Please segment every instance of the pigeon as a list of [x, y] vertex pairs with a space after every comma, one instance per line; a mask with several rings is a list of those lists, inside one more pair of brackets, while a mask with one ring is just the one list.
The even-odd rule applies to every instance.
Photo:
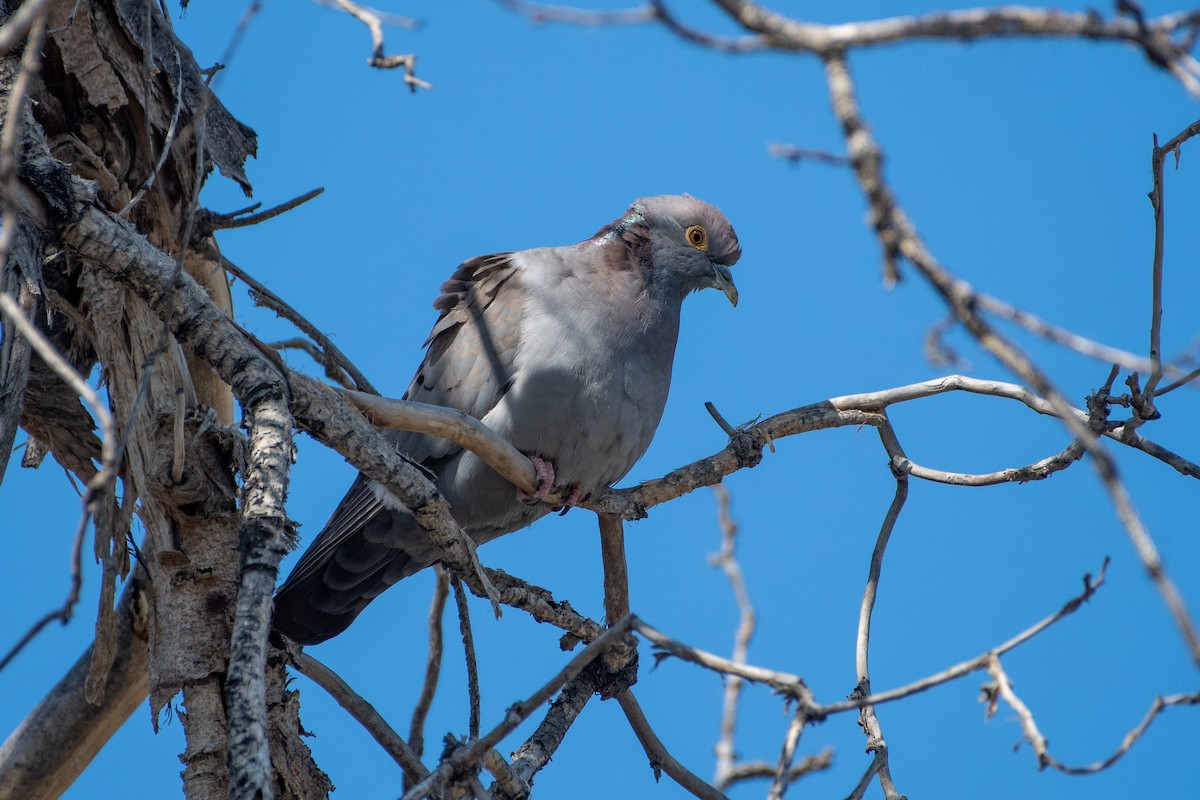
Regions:
[[[717, 208], [689, 195], [664, 195], [639, 199], [621, 216], [578, 244], [480, 256], [464, 262], [442, 286], [434, 307], [441, 313], [426, 343], [426, 354], [403, 398], [457, 409], [476, 418], [533, 460], [539, 477], [539, 492], [526, 497], [469, 451], [441, 438], [400, 431], [385, 432], [394, 446], [428, 471], [462, 529], [479, 545], [526, 526], [552, 509], [540, 500], [553, 485], [568, 494], [567, 506], [620, 480], [649, 447], [667, 398], [684, 297], [699, 289], [719, 288], [736, 307], [738, 296], [729, 268], [742, 254], [734, 229]], [[438, 561], [440, 553], [401, 502], [380, 485], [360, 474], [323, 528], [275, 595], [274, 629], [298, 645], [318, 644], [342, 633], [373, 599], [398, 581]]]

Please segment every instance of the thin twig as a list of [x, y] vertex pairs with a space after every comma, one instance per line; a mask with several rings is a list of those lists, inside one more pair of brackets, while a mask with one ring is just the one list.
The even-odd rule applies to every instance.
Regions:
[[661, 772], [665, 772], [683, 788], [694, 796], [703, 800], [728, 800], [724, 794], [705, 782], [685, 767], [672, 756], [658, 737], [649, 723], [636, 699], [630, 690], [625, 690], [616, 696], [635, 734], [641, 743], [657, 780]]
[[298, 337], [291, 338], [267, 343], [267, 346], [277, 350], [296, 349], [304, 352], [323, 368], [326, 378], [337, 383], [342, 388], [348, 390], [355, 390], [355, 385], [343, 368], [307, 338]]
[[[857, 681], [852, 697], [870, 696], [871, 684], [869, 670], [869, 650], [871, 623], [879, 585], [886, 548], [908, 495], [908, 474], [895, 466], [899, 461], [907, 461], [904, 451], [890, 423], [886, 421], [877, 430], [884, 447], [891, 459], [896, 486], [894, 496], [881, 526], [870, 560], [867, 580], [860, 608], [855, 653]], [[887, 745], [873, 705], [863, 705], [860, 710], [860, 725], [867, 738], [866, 751], [874, 753], [878, 766], [876, 770], [888, 800], [897, 800], [899, 795], [891, 784]]]
[[997, 656], [992, 655], [987, 659], [985, 667], [993, 681], [982, 689], [988, 708], [988, 717], [994, 714], [998, 700], [1003, 699], [1016, 713], [1025, 736], [1026, 740], [1030, 742], [1041, 766], [1045, 766], [1046, 753], [1048, 744], [1046, 738], [1042, 735], [1030, 710], [1014, 692], [1011, 682], [1003, 669]]
[[[175, 138], [180, 114], [183, 104], [183, 94], [184, 80], [182, 63], [178, 50], [173, 50], [176, 64], [176, 82], [175, 103], [170, 123], [164, 137], [163, 143], [158, 160], [142, 184], [121, 210], [117, 212], [117, 216], [123, 218], [141, 199], [154, 184], [156, 179], [170, 154]], [[150, 121], [147, 117], [147, 127]]]
[[847, 155], [771, 142], [767, 145], [769, 155], [796, 164], [806, 161], [812, 161], [837, 166], [849, 166], [852, 160]]
[[633, 629], [653, 644], [660, 653], [660, 658], [670, 655], [724, 675], [737, 676], [752, 682], [765, 684], [787, 697], [812, 708], [817, 707], [812, 694], [800, 676], [733, 661], [679, 642], [651, 626], [638, 617], [633, 617]]
[[197, 224], [197, 235], [201, 237], [207, 236], [218, 230], [241, 228], [255, 225], [281, 215], [315, 198], [324, 192], [324, 187], [318, 187], [283, 203], [257, 213], [248, 213], [258, 208], [260, 204], [256, 204], [245, 209], [223, 214], [202, 209]]
[[481, 701], [477, 661], [466, 596], [460, 580], [457, 576], [451, 576], [451, 585], [453, 589], [459, 621], [460, 632], [463, 644], [468, 682], [469, 709], [469, 741], [475, 741], [479, 738]]
[[586, 10], [523, 0], [498, 0], [499, 4], [535, 23], [547, 23], [551, 22], [590, 27], [645, 24], [654, 21], [656, 17], [654, 10], [648, 6], [630, 9], [606, 10]]
[[817, 711], [824, 716], [860, 708], [866, 705], [876, 705], [910, 696], [985, 668], [990, 658], [1002, 655], [1036, 636], [1065, 617], [1077, 611], [1104, 585], [1108, 559], [1105, 559], [1098, 576], [1094, 579], [1089, 573], [1084, 576], [1084, 591], [1066, 602], [1062, 608], [997, 646], [974, 658], [952, 666], [938, 673], [894, 689], [865, 696], [852, 698], [817, 707]]
[[355, 692], [340, 676], [309, 654], [301, 652], [295, 660], [295, 666], [300, 672], [323, 688], [338, 704], [353, 716], [407, 774], [417, 780], [421, 780], [430, 774], [417, 753], [396, 733], [371, 704]]
[[[721, 533], [721, 551], [710, 558], [710, 564], [721, 568], [730, 584], [739, 615], [739, 623], [735, 633], [731, 659], [733, 663], [745, 665], [748, 661], [748, 649], [756, 627], [756, 613], [750, 601], [743, 574], [736, 558], [737, 539], [739, 530], [730, 513], [730, 496], [723, 483], [718, 483], [713, 489], [718, 509], [718, 523]], [[739, 701], [744, 682], [740, 676], [728, 676], [725, 682], [718, 742], [715, 748], [716, 764], [713, 784], [722, 791], [735, 781], [736, 763], [735, 735], [739, 709]]]
[[3, 224], [0, 233], [0, 271], [7, 269], [8, 259], [17, 231], [17, 205], [14, 201], [17, 186], [18, 168], [21, 158], [21, 141], [26, 115], [30, 113], [26, 106], [31, 82], [40, 68], [42, 47], [46, 32], [48, 8], [40, 5], [28, 19], [22, 19], [20, 12], [8, 21], [20, 25], [28, 24], [28, 36], [21, 58], [18, 72], [9, 89], [3, 112], [3, 128], [0, 132], [0, 203]]
[[1195, 369], [1164, 387], [1157, 390], [1156, 396], [1160, 397], [1165, 394], [1175, 390], [1190, 383], [1200, 377], [1200, 369]]
[[792, 764], [803, 730], [807, 725], [810, 719], [805, 708], [802, 706], [796, 709], [789, 724], [785, 739], [769, 792], [767, 796], [768, 800], [782, 800], [791, 784]]
[[554, 677], [526, 699], [509, 707], [503, 720], [490, 731], [455, 751], [431, 774], [403, 795], [402, 800], [417, 800], [426, 796], [438, 782], [447, 780], [474, 764], [489, 750], [510, 733], [543, 704], [566, 683], [575, 677], [589, 664], [628, 631], [631, 622], [628, 618], [615, 624], [596, 639], [577, 655]]
[[[1071, 406], [1042, 369], [1013, 343], [1001, 335], [978, 314], [974, 289], [948, 272], [930, 253], [894, 197], [882, 172], [882, 153], [861, 113], [845, 55], [840, 49], [823, 54], [830, 93], [854, 163], [854, 171], [872, 210], [871, 217], [884, 252], [885, 269], [896, 269], [896, 259], [903, 257], [926, 279], [980, 345], [1032, 387], [1053, 409], [1074, 437], [1091, 454], [1093, 465], [1137, 554], [1164, 601], [1190, 651], [1193, 661], [1200, 666], [1200, 634], [1174, 581], [1168, 575], [1151, 536], [1134, 507], [1124, 483], [1120, 480], [1112, 455], [1086, 423], [1073, 414]], [[719, 0], [727, 6], [731, 0]]]
[[223, 72], [230, 64], [252, 21], [261, 10], [261, 0], [250, 0], [226, 46], [219, 62], [207, 76], [206, 83], [215, 89], [219, 86]]
[[27, 631], [9, 650], [0, 660], [0, 672], [50, 623], [57, 620], [65, 624], [73, 617], [74, 609], [78, 602], [82, 586], [82, 551], [88, 523], [91, 517], [90, 504], [85, 496], [83, 503], [83, 512], [76, 528], [71, 551], [70, 572], [70, 586], [66, 598], [60, 607], [47, 613], [33, 624]]
[[[25, 317], [20, 308], [7, 293], [0, 292], [0, 313], [13, 324], [19, 333], [28, 340], [39, 356], [56, 375], [65, 382], [72, 392], [79, 396], [95, 419], [100, 430], [102, 444], [107, 443], [111, 452], [113, 435], [113, 422], [106, 405], [78, 371], [58, 352], [52, 343]], [[111, 469], [111, 465], [102, 463], [102, 470], [106, 467]]]
[[[1014, 306], [998, 298], [982, 293], [976, 293], [975, 301], [979, 308], [1015, 323], [1030, 332], [1044, 339], [1066, 347], [1085, 356], [1107, 363], [1116, 363], [1127, 369], [1148, 372], [1154, 368], [1150, 359], [1087, 338], [1061, 327], [1052, 324], [1029, 312]], [[1173, 367], [1164, 367], [1160, 362], [1160, 368], [1177, 375], [1183, 371]]]
[[415, 55], [385, 55], [382, 26], [383, 22], [379, 13], [346, 0], [333, 0], [334, 4], [368, 26], [372, 39], [372, 55], [368, 62], [371, 66], [382, 69], [403, 68], [403, 79], [413, 93], [419, 88], [432, 89], [432, 85], [416, 77], [415, 72]]
[[[755, 779], [772, 779], [776, 771], [776, 765], [761, 761], [737, 763], [727, 774], [724, 785], [720, 785], [716, 788], [722, 789], [744, 781]], [[791, 784], [812, 773], [831, 769], [833, 762], [833, 748], [828, 748], [815, 755], [807, 756], [789, 769], [787, 779]]]
[[81, 517], [77, 526], [72, 551], [72, 563], [70, 588], [62, 606], [46, 614], [36, 622], [0, 660], [0, 671], [47, 625], [54, 620], [69, 621], [78, 602], [82, 584], [82, 546], [87, 527], [104, 495], [106, 487], [110, 487], [116, 476], [115, 437], [112, 418], [106, 406], [84, 379], [25, 316], [14, 300], [6, 293], [0, 291], [0, 313], [29, 343], [45, 364], [79, 396], [95, 419], [101, 435], [101, 467], [88, 482], [82, 501]]
[[340, 367], [350, 376], [360, 391], [375, 394], [379, 394], [370, 382], [333, 342], [302, 315], [246, 272], [222, 256], [221, 263], [225, 270], [247, 284], [256, 303], [269, 308], [285, 319], [289, 320], [314, 341], [330, 359]]
[[44, 20], [46, 8], [50, 0], [31, 0], [21, 4], [0, 29], [0, 56], [7, 54], [31, 30], [34, 23], [40, 19]]
[[423, 754], [424, 744], [424, 725], [435, 695], [440, 675], [444, 644], [442, 622], [450, 584], [450, 574], [440, 565], [434, 565], [436, 580], [428, 616], [429, 644], [425, 675], [421, 691], [414, 706], [410, 724], [409, 745], [418, 758]]
[[1067, 774], [1076, 775], [1094, 774], [1110, 767], [1128, 752], [1136, 741], [1143, 735], [1157, 716], [1168, 707], [1183, 705], [1200, 706], [1200, 693], [1193, 694], [1180, 694], [1156, 697], [1142, 720], [1126, 734], [1118, 748], [1104, 760], [1080, 767], [1069, 766], [1060, 762], [1047, 752], [1045, 764]]

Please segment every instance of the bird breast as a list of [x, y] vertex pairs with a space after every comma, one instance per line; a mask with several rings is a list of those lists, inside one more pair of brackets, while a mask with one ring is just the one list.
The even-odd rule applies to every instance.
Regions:
[[601, 292], [587, 278], [569, 274], [555, 281], [524, 280], [528, 296], [522, 319], [522, 346], [514, 364], [512, 386], [484, 421], [524, 452], [540, 455], [554, 463], [558, 485], [577, 483], [587, 492], [606, 486], [622, 478], [649, 446], [665, 405], [678, 329], [678, 308], [674, 314], [652, 303], [637, 282], [607, 280]]

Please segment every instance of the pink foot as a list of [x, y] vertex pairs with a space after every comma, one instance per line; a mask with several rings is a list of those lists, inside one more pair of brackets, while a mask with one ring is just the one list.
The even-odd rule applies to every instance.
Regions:
[[559, 510], [559, 515], [563, 516], [576, 506], [580, 499], [582, 494], [582, 487], [578, 484], [572, 484], [569, 488], [569, 492], [560, 510], [558, 509], [551, 510]]
[[[532, 494], [519, 490], [516, 495], [520, 501], [528, 505], [536, 505], [542, 502], [556, 489], [555, 482], [555, 470], [552, 463], [537, 455], [531, 455], [530, 459], [534, 466], [537, 479], [537, 487]], [[561, 516], [577, 505], [582, 493], [580, 484], [572, 484], [565, 488], [568, 492], [563, 505], [555, 507], [551, 510], [560, 511]]]
[[530, 459], [535, 468], [537, 483], [535, 491], [531, 494], [521, 490], [517, 490], [517, 496], [520, 501], [529, 505], [535, 505], [541, 502], [548, 496], [554, 487], [555, 472], [551, 463], [537, 455], [531, 455]]

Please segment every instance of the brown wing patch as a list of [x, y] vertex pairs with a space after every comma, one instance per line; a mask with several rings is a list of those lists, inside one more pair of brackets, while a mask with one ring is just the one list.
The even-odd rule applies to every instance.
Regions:
[[[518, 347], [524, 306], [520, 293], [520, 275], [511, 258], [511, 252], [474, 258], [462, 264], [444, 284], [434, 306], [441, 314], [428, 339], [426, 355], [404, 398], [454, 408], [480, 419], [493, 408], [511, 385], [511, 374]], [[398, 442], [399, 448], [418, 461], [443, 457], [457, 451], [458, 447], [445, 440], [413, 435]]]
[[[462, 264], [441, 288], [442, 293], [433, 304], [441, 313], [428, 340], [426, 355], [404, 398], [454, 408], [480, 419], [498, 402], [508, 387], [519, 338], [523, 306], [519, 293], [520, 278], [509, 253], [477, 257]], [[368, 479], [360, 475], [280, 590], [297, 585], [324, 567], [339, 547], [360, 532], [364, 524], [384, 508]], [[408, 432], [389, 432], [389, 437], [400, 451], [421, 465], [452, 454], [461, 448], [446, 440]]]

